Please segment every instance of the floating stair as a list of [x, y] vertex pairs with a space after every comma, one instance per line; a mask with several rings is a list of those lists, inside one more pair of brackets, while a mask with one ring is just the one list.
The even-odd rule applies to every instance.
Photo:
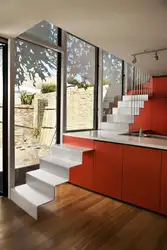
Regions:
[[55, 187], [61, 184], [69, 181], [69, 172], [70, 168], [81, 165], [84, 152], [92, 151], [93, 149], [78, 147], [65, 144], [61, 145], [54, 145], [52, 148], [51, 153], [45, 156], [40, 159], [40, 169], [32, 171], [26, 173], [26, 184], [22, 185], [16, 187], [11, 189], [11, 200], [14, 202], [24, 210], [37, 221], [38, 217], [38, 207], [55, 199]]
[[108, 114], [107, 117], [107, 122], [101, 122], [101, 130], [110, 130], [115, 131], [121, 133], [121, 132], [124, 133], [129, 132], [129, 125], [133, 123], [134, 123], [135, 117], [135, 116], [140, 115], [140, 109], [145, 107], [144, 106], [145, 101], [148, 101], [148, 95], [144, 95], [146, 94], [142, 95], [127, 95], [123, 96], [123, 100], [122, 101], [118, 101], [118, 107], [112, 109], [112, 114]]

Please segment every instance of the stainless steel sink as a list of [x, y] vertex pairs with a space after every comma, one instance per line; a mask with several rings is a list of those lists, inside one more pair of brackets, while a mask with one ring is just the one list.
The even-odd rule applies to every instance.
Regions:
[[[167, 136], [159, 135], [152, 134], [148, 134], [143, 132], [143, 135], [141, 137], [151, 138], [158, 139], [163, 139], [167, 140]], [[139, 137], [139, 132], [133, 132], [129, 133], [122, 134], [120, 135], [133, 136]]]

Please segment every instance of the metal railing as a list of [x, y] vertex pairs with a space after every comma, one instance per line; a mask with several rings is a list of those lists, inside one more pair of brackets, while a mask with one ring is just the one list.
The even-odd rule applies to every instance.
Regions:
[[135, 115], [139, 115], [140, 108], [142, 107], [143, 103], [144, 100], [143, 95], [148, 95], [148, 96], [152, 95], [152, 79], [150, 75], [141, 71], [141, 70], [131, 65], [127, 64], [127, 68], [126, 73], [129, 74], [126, 78], [127, 80], [127, 84], [126, 82], [125, 87], [128, 89], [125, 89], [125, 94], [131, 96], [130, 99], [130, 113], [131, 121], [133, 124]]

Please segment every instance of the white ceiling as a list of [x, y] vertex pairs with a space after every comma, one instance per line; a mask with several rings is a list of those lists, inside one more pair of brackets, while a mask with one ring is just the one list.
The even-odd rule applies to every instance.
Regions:
[[[152, 50], [167, 47], [167, 0], [83, 0], [27, 0], [0, 0], [0, 32], [1, 36], [9, 37], [13, 37], [17, 36], [35, 24], [42, 20], [46, 20], [100, 47], [125, 60], [130, 62], [132, 61], [131, 54], [143, 51], [146, 49]], [[162, 52], [159, 54], [160, 60], [156, 62], [151, 55], [137, 57], [138, 59], [137, 66], [153, 75], [162, 75], [167, 74], [167, 52]]]

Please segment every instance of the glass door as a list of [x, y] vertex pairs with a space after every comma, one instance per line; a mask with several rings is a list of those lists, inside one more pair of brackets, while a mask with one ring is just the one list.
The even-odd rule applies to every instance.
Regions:
[[8, 59], [7, 44], [3, 43], [2, 44], [0, 40], [0, 196], [7, 196], [8, 194]]

